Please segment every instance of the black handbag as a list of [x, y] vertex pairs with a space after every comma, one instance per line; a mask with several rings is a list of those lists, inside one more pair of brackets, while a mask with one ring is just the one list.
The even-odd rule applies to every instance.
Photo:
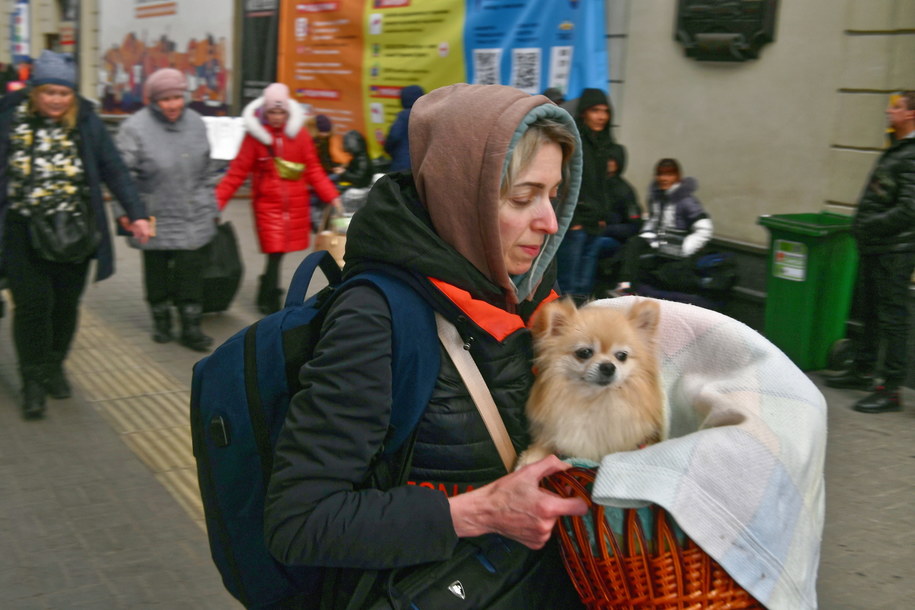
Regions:
[[89, 202], [80, 200], [73, 210], [57, 210], [50, 213], [33, 213], [29, 218], [29, 232], [31, 245], [42, 259], [59, 263], [75, 263], [83, 261], [95, 253], [101, 240]]
[[203, 289], [202, 312], [206, 313], [224, 311], [228, 309], [238, 290], [243, 276], [243, 265], [234, 228], [231, 222], [222, 222], [217, 227], [217, 234], [203, 250], [204, 262], [201, 274]]

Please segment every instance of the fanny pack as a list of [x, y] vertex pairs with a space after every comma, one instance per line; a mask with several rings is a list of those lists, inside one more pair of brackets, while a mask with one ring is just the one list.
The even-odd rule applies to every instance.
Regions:
[[278, 174], [281, 179], [295, 181], [300, 179], [305, 168], [305, 164], [286, 160], [275, 154], [273, 147], [268, 147], [270, 154], [273, 159], [275, 168]]
[[276, 170], [281, 179], [294, 181], [300, 179], [305, 168], [305, 164], [286, 160], [274, 155], [273, 159]]
[[378, 575], [371, 588], [357, 589], [346, 605], [346, 609], [391, 610], [464, 610], [468, 608], [485, 608], [489, 610], [512, 610], [522, 608], [582, 609], [581, 601], [564, 568], [557, 543], [553, 539], [544, 549], [533, 551], [516, 542], [494, 534], [461, 540], [451, 558], [445, 561], [382, 572]]

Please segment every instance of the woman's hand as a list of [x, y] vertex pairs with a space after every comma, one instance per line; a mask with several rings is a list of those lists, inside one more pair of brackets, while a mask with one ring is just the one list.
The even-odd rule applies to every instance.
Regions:
[[449, 499], [452, 518], [456, 534], [460, 537], [471, 537], [493, 532], [517, 541], [532, 549], [542, 548], [549, 539], [556, 521], [559, 517], [567, 515], [584, 515], [588, 510], [587, 504], [580, 498], [562, 498], [540, 487], [540, 481], [551, 474], [568, 469], [571, 465], [560, 460], [554, 454], [504, 476], [485, 486]]
[[329, 204], [336, 208], [337, 210], [342, 212], [343, 211], [343, 207], [341, 198], [338, 196], [329, 202]]
[[138, 219], [131, 224], [128, 228], [133, 233], [133, 237], [141, 244], [146, 244], [151, 236], [150, 225], [146, 219]]

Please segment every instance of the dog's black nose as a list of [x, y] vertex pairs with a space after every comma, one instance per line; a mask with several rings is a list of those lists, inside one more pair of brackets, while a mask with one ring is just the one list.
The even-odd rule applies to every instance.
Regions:
[[599, 383], [602, 385], [606, 385], [611, 382], [616, 370], [616, 366], [611, 362], [605, 362], [600, 364], [598, 368], [599, 374]]

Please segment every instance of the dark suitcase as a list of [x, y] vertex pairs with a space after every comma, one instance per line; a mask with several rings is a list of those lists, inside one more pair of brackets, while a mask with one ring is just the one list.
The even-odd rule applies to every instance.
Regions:
[[230, 305], [239, 288], [244, 270], [238, 247], [236, 235], [231, 222], [222, 222], [217, 227], [217, 234], [213, 239], [204, 249], [205, 261], [201, 276], [203, 287], [202, 309], [204, 313], [225, 311]]

